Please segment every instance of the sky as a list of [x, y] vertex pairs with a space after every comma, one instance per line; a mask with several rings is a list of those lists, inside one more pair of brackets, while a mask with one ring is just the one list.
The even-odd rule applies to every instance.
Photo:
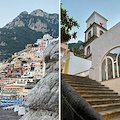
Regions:
[[77, 34], [77, 38], [75, 41], [74, 39], [68, 42], [77, 42], [78, 40], [82, 40], [84, 43], [85, 35], [84, 33], [86, 29], [86, 24], [85, 22], [90, 15], [95, 11], [97, 12], [108, 20], [107, 24], [107, 28], [108, 30], [112, 27], [119, 22], [120, 22], [120, 0], [61, 0], [62, 6], [64, 10], [65, 8], [68, 12], [68, 14], [69, 16], [74, 18], [79, 23], [80, 27], [79, 29], [75, 28], [74, 27], [73, 31], [77, 31], [78, 32]]
[[29, 13], [30, 13], [34, 10], [39, 9], [43, 10], [44, 12], [51, 13], [58, 13], [59, 15], [59, 0], [0, 0], [0, 28], [4, 27], [6, 24], [10, 22], [21, 13], [21, 12], [26, 11]]
[[119, 52], [120, 54], [120, 47], [118, 48], [116, 48], [110, 51], [110, 53], [114, 53], [112, 54], [116, 53], [118, 54]]

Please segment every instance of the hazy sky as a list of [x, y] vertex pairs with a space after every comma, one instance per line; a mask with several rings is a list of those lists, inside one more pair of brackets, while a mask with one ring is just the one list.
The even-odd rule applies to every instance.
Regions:
[[21, 12], [26, 11], [29, 13], [30, 13], [34, 10], [39, 9], [41, 9], [46, 12], [51, 13], [59, 13], [59, 0], [0, 0], [0, 28], [1, 28], [11, 21], [21, 13]]
[[[120, 22], [120, 0], [62, 0], [60, 1], [64, 4], [62, 5], [64, 9], [67, 9], [68, 13], [69, 16], [75, 18], [73, 19], [77, 20], [80, 25], [80, 28], [78, 29], [73, 29], [76, 30], [78, 33], [78, 37], [76, 41], [79, 40], [80, 40], [84, 41], [85, 35], [84, 33], [86, 29], [86, 24], [85, 22], [90, 15], [95, 11], [102, 15], [104, 17], [108, 20], [107, 25], [107, 29], [109, 29], [119, 22]], [[73, 43], [76, 40], [72, 40]]]

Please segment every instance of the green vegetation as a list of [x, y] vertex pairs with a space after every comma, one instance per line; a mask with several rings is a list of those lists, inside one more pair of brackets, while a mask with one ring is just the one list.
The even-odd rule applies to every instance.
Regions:
[[70, 31], [71, 31], [73, 27], [75, 27], [79, 28], [80, 27], [78, 23], [76, 23], [78, 22], [74, 20], [73, 17], [71, 19], [67, 14], [67, 10], [62, 8], [61, 6], [61, 41], [62, 43], [67, 42], [71, 39], [73, 38], [76, 39], [77, 35], [76, 37], [77, 32], [70, 33]]
[[82, 48], [83, 46], [83, 42], [81, 41], [76, 42], [78, 43], [70, 43], [68, 44], [68, 48], [69, 48], [71, 52], [73, 52], [75, 56], [82, 57], [84, 57], [84, 49]]
[[80, 47], [74, 46], [72, 50], [71, 48], [70, 51], [74, 53], [74, 55], [80, 57], [84, 57], [84, 49], [80, 49]]
[[[1, 46], [0, 44], [0, 60], [8, 59], [13, 53], [18, 52], [24, 49], [27, 44], [32, 44], [38, 39], [43, 37], [43, 33], [41, 32], [37, 32], [28, 28], [24, 27], [16, 27], [12, 29], [8, 29], [4, 28], [0, 29], [1, 32], [0, 37], [0, 43], [3, 42], [5, 43], [5, 46]], [[15, 40], [12, 38], [16, 38]]]
[[69, 43], [68, 46], [69, 50], [71, 48], [72, 50], [75, 46], [78, 47], [83, 46], [83, 42], [81, 41], [76, 42], [78, 43]]

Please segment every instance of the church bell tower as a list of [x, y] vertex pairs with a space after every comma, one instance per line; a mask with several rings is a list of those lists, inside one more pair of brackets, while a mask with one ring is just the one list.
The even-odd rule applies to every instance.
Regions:
[[86, 20], [87, 26], [87, 28], [85, 32], [85, 41], [84, 45], [85, 57], [87, 59], [92, 60], [92, 43], [95, 39], [99, 37], [104, 33], [107, 31], [107, 21], [109, 21], [98, 13], [97, 12], [93, 12], [91, 16]]

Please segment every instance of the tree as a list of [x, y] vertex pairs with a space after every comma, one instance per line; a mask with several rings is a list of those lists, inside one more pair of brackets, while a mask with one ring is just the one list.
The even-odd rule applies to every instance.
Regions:
[[75, 39], [77, 36], [76, 37], [77, 33], [77, 32], [70, 33], [70, 31], [71, 31], [73, 27], [75, 27], [79, 28], [80, 27], [78, 23], [76, 23], [78, 22], [74, 20], [72, 16], [71, 19], [67, 14], [67, 10], [62, 8], [61, 6], [61, 40], [62, 44], [64, 42], [66, 42], [73, 38]]
[[72, 49], [70, 46], [70, 51], [73, 52], [74, 55], [79, 57], [83, 57], [84, 59], [84, 49], [80, 49], [78, 46], [74, 46]]

